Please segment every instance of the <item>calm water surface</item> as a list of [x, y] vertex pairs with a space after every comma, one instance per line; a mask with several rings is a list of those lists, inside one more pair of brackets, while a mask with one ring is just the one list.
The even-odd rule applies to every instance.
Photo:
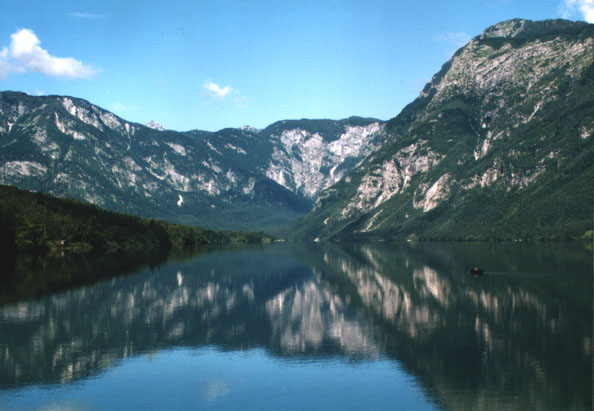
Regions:
[[[195, 258], [175, 258], [158, 267], [41, 297], [0, 304], [0, 409], [251, 409], [266, 410], [341, 409], [469, 410], [486, 409], [527, 410], [592, 409], [592, 253], [581, 244], [450, 244], [426, 243], [377, 245], [285, 244], [261, 247], [208, 250]], [[474, 264], [486, 268], [485, 276], [475, 278], [467, 272]], [[49, 273], [31, 273], [36, 284]]]

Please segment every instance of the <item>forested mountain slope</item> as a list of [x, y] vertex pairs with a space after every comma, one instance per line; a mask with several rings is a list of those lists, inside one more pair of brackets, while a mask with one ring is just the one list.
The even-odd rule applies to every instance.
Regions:
[[418, 98], [385, 125], [386, 143], [335, 185], [321, 193], [313, 209], [296, 228], [299, 238], [364, 239], [421, 238], [428, 239], [560, 239], [579, 238], [588, 230], [592, 230], [593, 200], [594, 66], [594, 25], [560, 20], [536, 22], [517, 19], [500, 23], [487, 29], [458, 51], [428, 83]]

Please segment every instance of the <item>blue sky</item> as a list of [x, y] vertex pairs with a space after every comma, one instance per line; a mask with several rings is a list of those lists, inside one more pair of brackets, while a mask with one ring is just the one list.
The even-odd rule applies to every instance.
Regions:
[[145, 123], [154, 119], [167, 128], [178, 130], [210, 130], [247, 125], [262, 128], [278, 120], [305, 118], [343, 118], [353, 115], [390, 119], [417, 96], [424, 85], [457, 48], [492, 24], [515, 17], [535, 20], [562, 18], [594, 22], [594, 0], [463, 0], [459, 1], [335, 0], [248, 0], [174, 1], [0, 0], [0, 90], [14, 90], [34, 94], [69, 95], [86, 99], [131, 121]]

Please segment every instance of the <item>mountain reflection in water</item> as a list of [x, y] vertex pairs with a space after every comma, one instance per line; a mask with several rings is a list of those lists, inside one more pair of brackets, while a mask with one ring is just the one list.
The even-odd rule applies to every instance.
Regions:
[[[306, 361], [331, 358], [358, 362], [381, 358], [393, 360], [418, 379], [429, 395], [445, 409], [589, 409], [592, 395], [592, 256], [579, 244], [426, 244], [354, 245], [317, 245], [297, 244], [210, 251], [193, 260], [169, 263], [158, 269], [104, 281], [94, 285], [0, 307], [0, 389], [14, 389], [31, 385], [66, 383], [92, 376], [128, 357], [178, 347], [196, 348], [214, 346], [224, 350], [265, 349], [273, 357]], [[485, 268], [486, 275], [477, 279], [468, 274], [468, 268], [478, 264]]]

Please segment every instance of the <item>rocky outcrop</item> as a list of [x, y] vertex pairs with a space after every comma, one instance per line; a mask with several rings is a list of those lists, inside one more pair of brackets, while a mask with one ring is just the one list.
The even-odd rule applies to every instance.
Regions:
[[334, 140], [325, 139], [320, 133], [313, 133], [301, 128], [284, 129], [280, 135], [273, 134], [269, 137], [273, 145], [273, 153], [265, 169], [265, 173], [268, 177], [295, 193], [309, 199], [315, 199], [320, 191], [331, 186], [343, 177], [349, 169], [348, 164], [356, 164], [376, 149], [374, 142], [381, 134], [384, 126], [376, 120], [366, 125], [353, 125], [345, 124], [343, 129]]

